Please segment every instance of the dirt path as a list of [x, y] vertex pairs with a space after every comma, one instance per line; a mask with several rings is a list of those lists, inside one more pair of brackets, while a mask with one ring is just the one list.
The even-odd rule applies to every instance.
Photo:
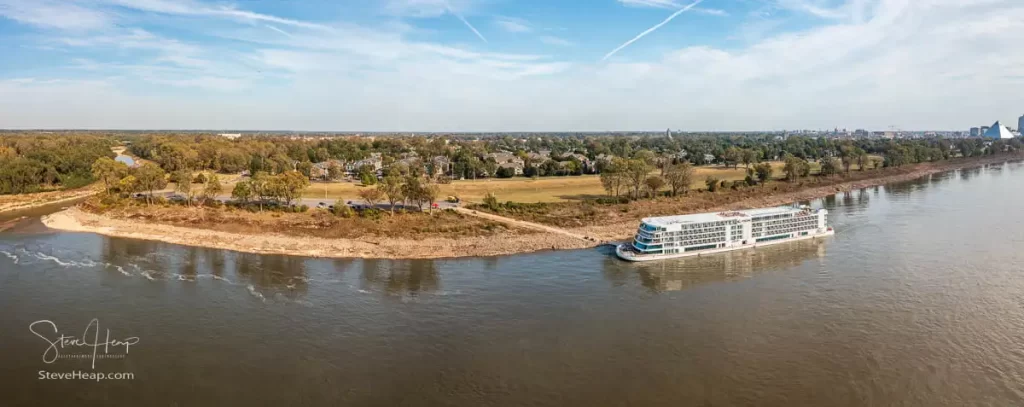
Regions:
[[472, 210], [456, 206], [455, 210], [466, 215], [478, 217], [498, 222], [504, 223], [511, 226], [538, 230], [551, 233], [562, 235], [589, 242], [598, 243], [596, 239], [584, 235], [573, 233], [564, 229], [515, 219], [487, 213]]

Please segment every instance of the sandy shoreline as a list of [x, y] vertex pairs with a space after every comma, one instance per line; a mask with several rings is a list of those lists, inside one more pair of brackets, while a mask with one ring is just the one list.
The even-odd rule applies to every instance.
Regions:
[[[290, 236], [272, 233], [255, 235], [243, 234], [118, 219], [73, 208], [42, 217], [43, 223], [49, 228], [67, 231], [94, 233], [107, 236], [155, 241], [184, 245], [262, 254], [276, 254], [328, 258], [423, 259], [499, 256], [549, 250], [581, 249], [598, 246], [600, 241], [627, 241], [635, 231], [637, 220], [606, 225], [567, 229], [567, 232], [596, 238], [596, 241], [586, 241], [551, 232], [520, 234], [505, 232], [486, 237], [442, 238], [418, 240], [398, 238], [334, 239]], [[781, 205], [820, 198], [840, 192], [912, 180], [935, 173], [1021, 159], [1019, 155], [993, 157], [950, 162], [921, 164], [913, 171], [870, 179], [847, 182], [787, 193], [771, 194], [739, 201], [711, 209], [711, 211]]]
[[155, 241], [191, 246], [212, 248], [259, 254], [276, 254], [328, 258], [421, 259], [498, 256], [547, 250], [561, 250], [587, 248], [591, 243], [551, 233], [516, 234], [502, 233], [486, 237], [469, 237], [457, 239], [443, 238], [416, 240], [399, 238], [333, 239], [289, 236], [271, 233], [256, 235], [251, 235], [123, 220], [86, 212], [76, 207], [42, 217], [43, 223], [49, 228], [73, 232], [95, 233], [107, 236]]
[[14, 195], [10, 197], [17, 198], [7, 202], [0, 202], [0, 214], [10, 212], [33, 209], [45, 206], [71, 202], [89, 197], [96, 194], [97, 191], [90, 189], [82, 189], [84, 190], [51, 192], [23, 195]]

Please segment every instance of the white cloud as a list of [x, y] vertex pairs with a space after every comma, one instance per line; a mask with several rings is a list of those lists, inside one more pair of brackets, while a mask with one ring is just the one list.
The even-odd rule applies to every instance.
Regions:
[[678, 9], [680, 6], [673, 0], [618, 0], [618, 2], [628, 7], [646, 7], [653, 8], [674, 9]]
[[94, 0], [102, 3], [132, 9], [149, 12], [174, 15], [218, 17], [247, 22], [265, 22], [318, 30], [330, 30], [327, 25], [305, 21], [283, 18], [249, 11], [227, 6], [211, 6], [189, 0]]
[[695, 7], [692, 11], [696, 13], [707, 15], [724, 17], [730, 14], [726, 11], [721, 9], [709, 8]]
[[[676, 10], [686, 6], [675, 0], [618, 0], [619, 3], [627, 7], [648, 8], [652, 8]], [[712, 8], [694, 7], [691, 11], [701, 14], [715, 16], [727, 16], [730, 14], [726, 11], [721, 9]]]
[[[810, 5], [836, 11], [836, 18], [814, 19], [819, 25], [774, 35], [785, 26], [748, 38], [749, 43], [723, 48], [708, 45], [681, 47], [654, 59], [636, 60], [624, 54], [609, 64], [580, 63], [562, 56], [486, 51], [486, 45], [456, 46], [427, 41], [425, 36], [398, 28], [334, 23], [328, 31], [288, 27], [289, 37], [255, 24], [246, 31], [232, 24], [222, 32], [241, 43], [256, 44], [257, 51], [226, 50], [133, 30], [70, 37], [61, 42], [86, 50], [108, 48], [141, 52], [140, 61], [128, 63], [78, 61], [76, 69], [107, 79], [90, 82], [34, 78], [0, 81], [0, 122], [11, 127], [198, 128], [449, 131], [661, 129], [668, 127], [696, 130], [741, 130], [845, 127], [883, 129], [893, 124], [907, 129], [962, 129], [999, 120], [1015, 123], [1022, 106], [1024, 54], [1016, 53], [1024, 27], [1024, 4], [1017, 0], [848, 0], [843, 3], [806, 1]], [[139, 79], [151, 85], [200, 90], [167, 94], [137, 88]], [[791, 9], [804, 17], [815, 15], [805, 9]]]
[[524, 20], [508, 17], [499, 17], [494, 20], [494, 24], [503, 30], [512, 33], [524, 33], [532, 31], [532, 28], [528, 22]]
[[113, 20], [104, 12], [79, 6], [75, 4], [66, 2], [46, 0], [34, 0], [30, 1], [18, 0], [0, 0], [0, 16], [22, 23], [44, 28], [52, 28], [70, 30], [89, 30], [107, 27]]
[[540, 41], [546, 44], [551, 45], [565, 47], [574, 45], [572, 42], [562, 38], [553, 36], [541, 36]]

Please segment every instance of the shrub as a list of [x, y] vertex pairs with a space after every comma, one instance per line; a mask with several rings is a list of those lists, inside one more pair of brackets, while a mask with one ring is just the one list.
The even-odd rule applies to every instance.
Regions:
[[622, 204], [626, 204], [630, 202], [629, 198], [625, 196], [619, 196], [617, 197], [605, 197], [594, 199], [593, 202], [597, 204], [606, 205]]
[[[369, 219], [378, 220], [382, 218], [384, 212], [378, 209], [374, 208], [370, 208], [362, 211], [359, 214], [360, 217]], [[450, 208], [446, 210], [451, 210]]]
[[497, 211], [500, 205], [495, 195], [489, 192], [485, 197], [483, 201], [484, 206], [493, 211]]

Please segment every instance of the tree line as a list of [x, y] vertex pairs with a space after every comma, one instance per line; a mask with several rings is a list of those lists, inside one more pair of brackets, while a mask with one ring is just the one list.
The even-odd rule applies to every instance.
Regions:
[[100, 157], [114, 158], [115, 154], [110, 149], [116, 143], [108, 136], [90, 135], [62, 134], [63, 135], [20, 135], [0, 136], [0, 194], [15, 194], [35, 192], [45, 190], [77, 188], [91, 184], [94, 180], [90, 166]]

